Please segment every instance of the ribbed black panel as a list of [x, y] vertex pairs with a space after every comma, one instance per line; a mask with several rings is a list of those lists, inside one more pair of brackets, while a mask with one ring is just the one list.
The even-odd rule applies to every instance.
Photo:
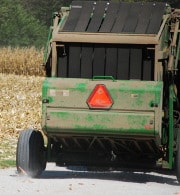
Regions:
[[131, 49], [130, 52], [130, 75], [129, 73], [130, 79], [137, 79], [141, 80], [142, 70], [142, 49], [136, 48], [138, 49], [134, 48], [136, 49]]
[[65, 49], [62, 47], [58, 47], [57, 53], [58, 57], [58, 64], [57, 73], [58, 77], [81, 78], [87, 78], [91, 79], [94, 76], [112, 76], [116, 79], [123, 80], [137, 79], [140, 80], [153, 80], [154, 66], [154, 50], [152, 45], [121, 45], [101, 44], [81, 43], [83, 44], [77, 43], [67, 43]]
[[152, 76], [153, 72], [153, 65], [152, 60], [144, 60], [143, 65], [143, 71], [142, 76], [143, 76], [142, 80], [148, 80], [146, 81], [153, 80], [153, 74]]
[[80, 44], [73, 44], [69, 46], [69, 61], [68, 72], [68, 76], [71, 78], [79, 78], [80, 76], [80, 60], [81, 52], [81, 48]]
[[62, 30], [62, 31], [81, 32], [105, 32], [122, 33], [157, 34], [159, 30], [162, 20], [164, 12], [165, 14], [166, 3], [140, 2], [129, 3], [125, 2], [119, 2], [97, 1], [98, 2], [90, 1], [73, 1], [71, 9], [67, 20]]
[[94, 9], [96, 10], [94, 10], [92, 18], [87, 29], [87, 32], [98, 32], [99, 29], [103, 20], [103, 17], [107, 6], [107, 2], [103, 1], [99, 1], [101, 2], [96, 2], [95, 8]]
[[82, 45], [81, 58], [81, 77], [84, 78], [92, 78], [92, 72], [93, 56], [93, 44], [84, 44]]
[[121, 3], [120, 6], [120, 8], [115, 22], [111, 32], [118, 33], [122, 32], [125, 25], [127, 21], [128, 16], [130, 11], [131, 5], [130, 3]]
[[136, 4], [131, 4], [131, 9], [130, 7], [129, 13], [124, 26], [123, 31], [124, 32], [130, 32], [130, 33], [134, 32], [138, 23], [138, 16], [141, 11], [142, 4], [140, 3], [134, 3]]
[[58, 47], [57, 53], [58, 57], [58, 61], [57, 64], [58, 62], [57, 71], [57, 75], [60, 77], [67, 77], [67, 60], [68, 52], [68, 48], [62, 47]]
[[158, 32], [162, 19], [162, 15], [164, 14], [165, 6], [167, 6], [163, 3], [157, 3], [155, 4], [154, 2], [153, 7], [152, 13], [151, 17], [150, 22], [148, 26], [148, 28], [146, 32], [148, 34], [156, 34]]
[[150, 47], [145, 50], [144, 49], [143, 56], [143, 67], [142, 80], [153, 80], [154, 78], [154, 72], [153, 65], [155, 56], [154, 55], [154, 50], [152, 48], [152, 46]]
[[[131, 79], [148, 80], [153, 80], [154, 66], [154, 45], [135, 45], [131, 44], [127, 45], [123, 44], [108, 44], [86, 43], [60, 43], [60, 47], [57, 47], [58, 63], [57, 74], [59, 77], [82, 78], [91, 78], [94, 76], [112, 76], [116, 79], [127, 80]], [[64, 32], [70, 32], [109, 33], [117, 33], [124, 34], [128, 33], [133, 34], [157, 34], [161, 25], [164, 12], [165, 14], [166, 3], [140, 2], [129, 3], [125, 2], [97, 1], [98, 2], [90, 1], [73, 1], [69, 15], [62, 30]]]
[[71, 10], [68, 18], [63, 28], [63, 31], [74, 31], [77, 23], [78, 23], [79, 18], [80, 20], [80, 16], [82, 9], [83, 1], [73, 1], [72, 4]]
[[105, 48], [103, 44], [96, 44], [94, 48], [94, 52], [93, 67], [93, 76], [99, 76], [104, 75], [105, 69]]
[[117, 74], [117, 79], [124, 80], [128, 80], [129, 78], [129, 70], [130, 54], [130, 49], [126, 47], [122, 48], [120, 48], [122, 47], [118, 48], [118, 59]]
[[99, 31], [100, 32], [111, 32], [113, 26], [116, 20], [117, 14], [119, 9], [119, 5], [116, 4], [118, 3], [111, 2], [108, 6], [107, 8], [106, 17], [105, 17], [101, 27]]
[[136, 25], [135, 33], [145, 34], [150, 20], [153, 7], [152, 3], [144, 3], [146, 4], [142, 4], [142, 6], [141, 13], [139, 14], [137, 26]]
[[115, 79], [117, 76], [117, 59], [118, 61], [117, 56], [117, 48], [114, 46], [106, 48], [106, 58], [105, 71], [105, 75], [108, 76], [113, 76]]
[[80, 16], [79, 21], [78, 21], [76, 26], [75, 29], [76, 32], [82, 32], [86, 31], [87, 28], [91, 17], [92, 12], [93, 14], [93, 9], [94, 1], [84, 1], [82, 10]]

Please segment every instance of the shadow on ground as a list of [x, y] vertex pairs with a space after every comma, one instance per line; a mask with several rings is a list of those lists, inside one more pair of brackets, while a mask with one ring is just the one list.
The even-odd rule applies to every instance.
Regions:
[[61, 171], [57, 170], [57, 171], [53, 170], [53, 171], [48, 170], [44, 171], [40, 177], [38, 178], [43, 179], [67, 179], [72, 178], [77, 179], [75, 178], [91, 179], [110, 180], [114, 180], [124, 182], [144, 183], [151, 182], [173, 185], [179, 185], [173, 172], [172, 171], [162, 170], [153, 170], [149, 171], [145, 170], [125, 169], [108, 169], [110, 170], [105, 169], [101, 169], [94, 167], [90, 169], [87, 167], [82, 167], [74, 166], [72, 167], [68, 167], [67, 172], [65, 168]]

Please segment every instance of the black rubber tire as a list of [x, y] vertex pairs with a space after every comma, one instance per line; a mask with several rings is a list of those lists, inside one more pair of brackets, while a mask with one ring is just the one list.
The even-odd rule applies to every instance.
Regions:
[[16, 156], [16, 164], [17, 170], [19, 174], [26, 173], [28, 176], [35, 177], [39, 176], [46, 167], [45, 149], [44, 144], [44, 140], [42, 135], [40, 131], [28, 129], [29, 130], [23, 130], [20, 134], [17, 145]]
[[180, 183], [180, 130], [178, 130], [177, 139], [177, 147], [176, 162], [176, 174], [178, 182]]

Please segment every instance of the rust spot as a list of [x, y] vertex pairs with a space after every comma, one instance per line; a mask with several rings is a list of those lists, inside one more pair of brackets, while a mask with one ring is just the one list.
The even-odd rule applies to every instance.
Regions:
[[145, 129], [150, 130], [148, 129], [152, 129], [152, 125], [148, 124], [146, 124], [144, 125]]

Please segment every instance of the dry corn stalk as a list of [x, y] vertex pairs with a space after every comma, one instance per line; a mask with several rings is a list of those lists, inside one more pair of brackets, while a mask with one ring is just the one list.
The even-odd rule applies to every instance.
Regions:
[[41, 85], [43, 77], [28, 76], [8, 75], [0, 74], [0, 87], [1, 91], [0, 96], [0, 140], [8, 136], [18, 136], [19, 132], [23, 129], [29, 128], [33, 128], [40, 129], [41, 111]]
[[0, 160], [7, 159], [15, 159], [16, 148], [17, 138], [21, 130], [29, 128], [41, 129], [41, 84], [44, 77], [26, 76], [21, 76], [10, 74], [6, 75], [4, 74], [0, 74], [0, 90], [1, 88], [0, 95]]
[[32, 75], [44, 76], [44, 69], [41, 65], [43, 60], [43, 50], [37, 50], [34, 48], [13, 48], [10, 47], [6, 48], [0, 48], [0, 107], [0, 159], [15, 159], [15, 154], [17, 139], [20, 131], [28, 128], [41, 129], [41, 84], [44, 77], [27, 76]]
[[41, 65], [43, 64], [43, 49], [39, 50], [33, 47], [29, 48], [18, 48], [6, 47], [2, 47], [4, 48], [0, 48], [0, 73], [9, 74], [25, 75], [29, 75], [44, 76], [44, 69]]

